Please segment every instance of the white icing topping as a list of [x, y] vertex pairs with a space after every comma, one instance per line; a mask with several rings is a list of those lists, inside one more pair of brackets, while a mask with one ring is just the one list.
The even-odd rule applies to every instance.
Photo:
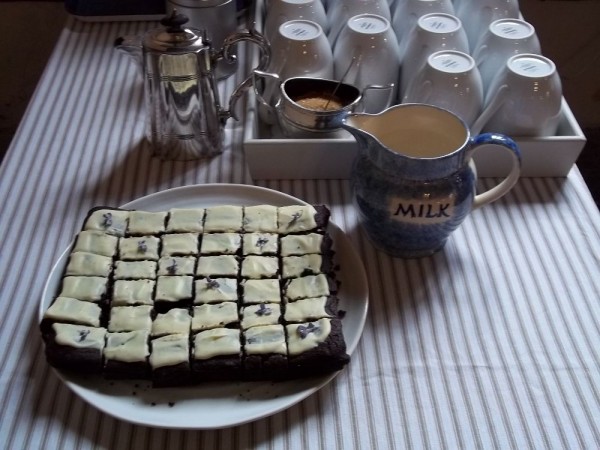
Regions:
[[84, 230], [79, 233], [73, 250], [75, 252], [84, 252], [93, 253], [109, 257], [113, 257], [116, 253], [118, 238], [100, 231], [92, 230]]
[[278, 279], [258, 279], [256, 280], [250, 279], [242, 281], [243, 293], [243, 303], [247, 304], [252, 303], [280, 303], [281, 299], [280, 288]]
[[285, 290], [285, 295], [287, 299], [292, 300], [314, 297], [326, 296], [330, 294], [329, 286], [327, 278], [323, 273], [318, 275], [311, 275], [299, 278], [291, 279], [288, 284]]
[[192, 318], [187, 309], [178, 308], [174, 308], [163, 314], [158, 314], [152, 323], [151, 332], [151, 336], [160, 336], [168, 334], [184, 334], [189, 333]]
[[220, 328], [216, 328], [210, 330], [202, 331], [197, 334], [194, 339], [194, 344], [193, 357], [198, 360], [208, 359], [216, 356], [233, 355], [239, 355], [241, 351], [240, 336], [240, 331], [236, 329]]
[[69, 322], [97, 327], [100, 325], [101, 308], [94, 303], [75, 299], [67, 297], [57, 297], [49, 308], [45, 311], [44, 318], [48, 320]]
[[330, 334], [331, 330], [331, 319], [323, 318], [317, 321], [298, 324], [287, 325], [286, 328], [288, 336], [288, 349], [289, 355], [297, 355], [316, 347], [321, 343], [325, 341]]
[[162, 247], [161, 256], [186, 255], [198, 255], [198, 241], [199, 233], [177, 233], [175, 234], [167, 234], [162, 236]]
[[108, 279], [103, 277], [90, 277], [68, 276], [63, 278], [63, 283], [60, 295], [61, 296], [74, 298], [85, 301], [98, 302], [105, 296], [107, 287]]
[[193, 276], [159, 276], [157, 282], [156, 293], [155, 297], [157, 301], [178, 301], [192, 298], [193, 280]]
[[280, 305], [275, 303], [262, 303], [260, 304], [250, 305], [242, 308], [242, 319], [241, 324], [243, 329], [251, 328], [255, 326], [274, 325], [278, 323], [281, 313]]
[[183, 363], [189, 363], [189, 339], [187, 334], [172, 334], [157, 338], [151, 341], [152, 350], [149, 359], [150, 364], [153, 369], [164, 367], [172, 366]]
[[107, 333], [106, 346], [104, 349], [104, 355], [106, 359], [123, 362], [145, 362], [149, 354], [148, 339], [148, 331], [137, 330], [128, 332]]
[[196, 232], [200, 233], [203, 232], [204, 208], [194, 208], [190, 209], [174, 208], [169, 211], [169, 217], [167, 225], [167, 232]]
[[153, 302], [152, 295], [154, 290], [155, 280], [143, 279], [141, 280], [116, 280], [113, 289], [113, 294], [112, 305], [117, 306], [125, 306], [139, 304], [152, 304]]
[[277, 232], [278, 228], [277, 221], [277, 207], [270, 205], [259, 205], [255, 206], [246, 206], [244, 209], [244, 228], [245, 232]]
[[204, 227], [205, 232], [238, 232], [242, 231], [242, 225], [243, 211], [242, 207], [238, 206], [223, 205], [206, 208], [206, 211]]
[[86, 252], [73, 252], [70, 256], [66, 271], [66, 275], [96, 276], [107, 277], [110, 275], [112, 267], [112, 259], [113, 258]]
[[250, 255], [245, 257], [242, 263], [241, 276], [248, 278], [271, 278], [276, 276], [279, 269], [279, 263], [277, 257]]
[[115, 279], [156, 279], [157, 261], [116, 261], [115, 266], [114, 275]]
[[55, 334], [55, 342], [60, 345], [68, 346], [77, 348], [81, 348], [103, 350], [105, 343], [106, 329], [70, 324], [54, 323], [52, 327]]
[[138, 237], [119, 238], [119, 258], [122, 260], [158, 260], [159, 256], [158, 252], [160, 240], [154, 236], [142, 236]]
[[129, 211], [125, 211], [105, 209], [101, 209], [95, 211], [89, 216], [84, 225], [84, 230], [95, 230], [102, 231], [115, 236], [124, 236], [127, 225], [129, 215]]
[[128, 228], [127, 230], [129, 234], [137, 235], [152, 234], [157, 234], [163, 232], [165, 229], [166, 212], [131, 211], [130, 214]]
[[315, 218], [316, 211], [314, 207], [310, 205], [292, 205], [278, 208], [278, 231], [285, 234], [289, 233], [309, 231], [315, 229], [317, 225], [314, 216]]
[[111, 332], [116, 332], [140, 330], [150, 330], [152, 324], [151, 315], [152, 307], [147, 305], [140, 306], [117, 306], [111, 308], [108, 329]]
[[204, 234], [202, 238], [201, 247], [201, 254], [234, 254], [241, 248], [241, 236], [236, 233], [214, 233], [212, 234]]
[[251, 233], [243, 235], [243, 254], [246, 255], [254, 254], [263, 255], [265, 254], [276, 255], [279, 247], [278, 240], [278, 235], [267, 233]]
[[202, 256], [198, 259], [198, 263], [196, 271], [196, 274], [200, 276], [209, 276], [213, 277], [220, 276], [237, 276], [239, 268], [239, 263], [237, 258], [233, 255], [218, 255], [216, 256]]
[[323, 238], [322, 234], [311, 233], [306, 235], [295, 235], [285, 236], [281, 238], [281, 256], [300, 255], [314, 253], [321, 253], [321, 249]]
[[270, 354], [274, 353], [279, 354], [287, 354], [284, 329], [282, 325], [267, 325], [265, 326], [259, 326], [250, 328], [244, 331], [245, 337], [245, 343], [244, 347], [246, 354], [250, 355], [255, 354]]
[[213, 303], [223, 301], [236, 301], [238, 297], [237, 290], [238, 283], [236, 279], [228, 278], [203, 278], [205, 279], [196, 280], [195, 285], [196, 291], [194, 303], [196, 304]]
[[285, 313], [285, 320], [288, 322], [303, 322], [309, 320], [313, 320], [325, 317], [330, 317], [326, 310], [327, 297], [317, 297], [315, 298], [307, 298], [287, 303]]
[[185, 257], [169, 256], [160, 258], [158, 262], [158, 275], [193, 275], [195, 271], [195, 265], [196, 261], [195, 257]]
[[293, 278], [308, 274], [316, 274], [321, 273], [322, 261], [322, 256], [319, 254], [306, 254], [308, 255], [294, 256], [290, 256], [282, 258], [282, 278]]
[[193, 311], [192, 326], [192, 331], [195, 332], [215, 328], [221, 328], [232, 323], [238, 322], [238, 316], [237, 303], [233, 302], [220, 302], [222, 303], [210, 304], [206, 304], [194, 307]]

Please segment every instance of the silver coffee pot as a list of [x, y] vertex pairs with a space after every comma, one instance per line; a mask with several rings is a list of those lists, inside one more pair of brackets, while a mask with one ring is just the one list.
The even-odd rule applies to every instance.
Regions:
[[114, 47], [133, 57], [140, 68], [144, 78], [144, 90], [147, 113], [147, 136], [152, 146], [153, 153], [161, 159], [176, 160], [186, 160], [210, 157], [222, 152], [224, 124], [231, 117], [238, 119], [235, 110], [236, 103], [252, 85], [251, 74], [235, 88], [230, 97], [227, 110], [221, 106], [216, 78], [216, 65], [221, 59], [233, 64], [236, 58], [233, 47], [240, 41], [248, 41], [259, 46], [261, 52], [257, 69], [262, 70], [268, 66], [271, 51], [268, 42], [260, 33], [253, 30], [237, 32], [227, 36], [221, 49], [214, 49], [202, 30], [183, 27], [188, 18], [174, 10], [170, 15], [161, 20], [162, 27], [148, 31], [142, 36], [124, 36], [117, 39]]

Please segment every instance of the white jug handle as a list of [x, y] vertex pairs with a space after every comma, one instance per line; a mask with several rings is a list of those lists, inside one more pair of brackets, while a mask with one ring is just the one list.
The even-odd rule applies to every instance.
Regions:
[[471, 153], [480, 147], [486, 145], [491, 145], [503, 147], [510, 153], [512, 165], [510, 173], [502, 182], [490, 189], [482, 193], [475, 196], [472, 209], [475, 209], [490, 203], [498, 199], [507, 193], [515, 185], [519, 178], [521, 170], [521, 153], [515, 141], [505, 135], [494, 133], [483, 133], [473, 138]]

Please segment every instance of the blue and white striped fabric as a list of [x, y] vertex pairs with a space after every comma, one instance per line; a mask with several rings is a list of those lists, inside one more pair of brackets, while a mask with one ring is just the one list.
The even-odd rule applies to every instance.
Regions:
[[[162, 162], [153, 158], [143, 141], [144, 117], [142, 90], [134, 65], [111, 48], [116, 36], [142, 32], [149, 23], [85, 23], [69, 20], [0, 170], [0, 343], [0, 447], [11, 449], [61, 448], [158, 449], [230, 449], [234, 448], [297, 449], [479, 448], [483, 449], [600, 448], [600, 215], [577, 169], [564, 179], [522, 179], [508, 196], [471, 214], [439, 255], [419, 260], [395, 260], [375, 250], [359, 228], [347, 181], [253, 181], [311, 202], [331, 205], [333, 221], [345, 230], [363, 260], [370, 285], [370, 308], [362, 339], [348, 368], [316, 394], [280, 413], [239, 427], [206, 431], [153, 429], [118, 420], [85, 403], [63, 385], [46, 363], [37, 323], [39, 301], [46, 278], [60, 252], [68, 245], [88, 209], [100, 204], [117, 206], [144, 195], [177, 186], [215, 182], [252, 184], [241, 147], [242, 124], [230, 122], [226, 131], [225, 154], [209, 162]], [[221, 87], [226, 95], [239, 80], [231, 78]], [[481, 180], [482, 187], [489, 187], [496, 180]]]

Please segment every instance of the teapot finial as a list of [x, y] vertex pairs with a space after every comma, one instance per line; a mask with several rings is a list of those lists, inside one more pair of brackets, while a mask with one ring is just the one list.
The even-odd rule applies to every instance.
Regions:
[[183, 31], [182, 26], [189, 21], [188, 17], [186, 15], [178, 13], [174, 7], [171, 14], [161, 19], [160, 23], [167, 28], [167, 32], [172, 33], [178, 33]]

